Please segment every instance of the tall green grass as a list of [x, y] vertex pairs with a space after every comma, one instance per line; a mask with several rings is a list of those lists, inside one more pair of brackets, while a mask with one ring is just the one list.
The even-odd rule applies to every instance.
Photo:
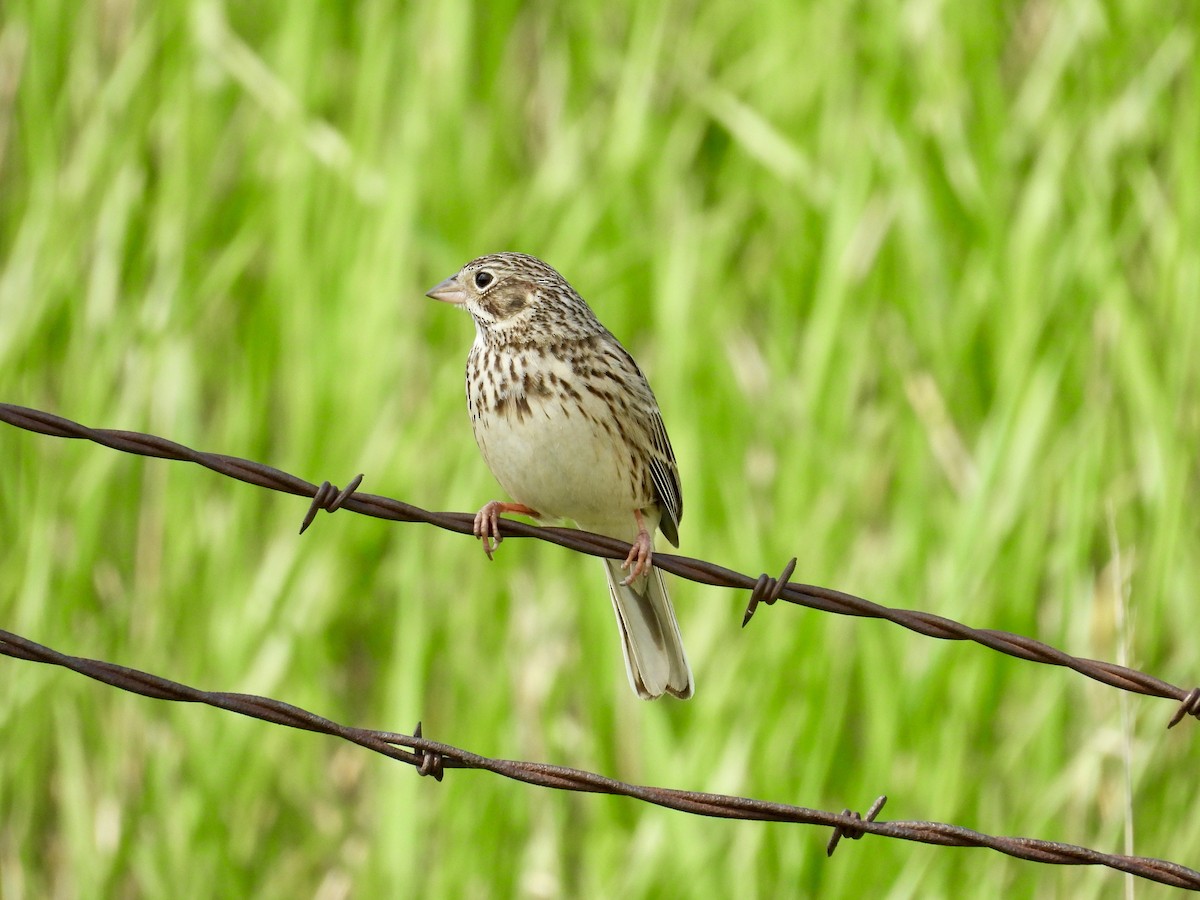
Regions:
[[[1084, 0], [1003, 4], [568, 4], [242, 3], [12, 0], [0, 9], [0, 399], [49, 409], [90, 425], [150, 431], [199, 448], [258, 459], [317, 481], [367, 473], [364, 488], [432, 508], [472, 510], [499, 494], [471, 439], [461, 388], [471, 323], [421, 294], [472, 256], [505, 248], [533, 252], [560, 268], [643, 364], [657, 393], [684, 473], [683, 551], [755, 573], [799, 556], [796, 578], [1039, 638], [1078, 655], [1129, 662], [1179, 684], [1196, 681], [1200, 411], [1200, 20], [1190, 4]], [[471, 539], [340, 513], [295, 536], [306, 503], [231, 482], [204, 470], [0, 428], [0, 625], [72, 654], [108, 659], [210, 689], [268, 694], [352, 724], [425, 733], [482, 753], [580, 766], [628, 780], [842, 809], [890, 795], [884, 818], [930, 819], [1093, 846], [1197, 863], [1200, 825], [1192, 807], [1196, 723], [1164, 732], [1171, 704], [1105, 689], [1074, 674], [866, 622], [777, 606], [739, 629], [745, 595], [672, 582], [698, 685], [694, 701], [639, 703], [628, 690], [599, 564], [546, 544], [512, 540], [490, 565]], [[695, 818], [620, 799], [560, 794], [461, 771], [437, 784], [358, 748], [205, 709], [154, 702], [33, 664], [0, 659], [0, 896], [698, 896], [1113, 896], [1122, 876], [870, 838], [826, 860], [819, 830]]]

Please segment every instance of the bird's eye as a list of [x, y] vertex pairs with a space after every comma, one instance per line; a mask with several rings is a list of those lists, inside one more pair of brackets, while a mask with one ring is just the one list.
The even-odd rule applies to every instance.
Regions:
[[494, 278], [490, 272], [485, 270], [477, 272], [474, 279], [476, 287], [480, 289], [484, 289], [493, 282]]

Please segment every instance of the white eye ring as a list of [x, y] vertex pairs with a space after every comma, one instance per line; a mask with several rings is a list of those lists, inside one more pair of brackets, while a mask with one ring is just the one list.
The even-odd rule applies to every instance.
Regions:
[[476, 287], [481, 290], [487, 288], [494, 280], [494, 276], [488, 271], [482, 270], [477, 272], [474, 278], [474, 282]]

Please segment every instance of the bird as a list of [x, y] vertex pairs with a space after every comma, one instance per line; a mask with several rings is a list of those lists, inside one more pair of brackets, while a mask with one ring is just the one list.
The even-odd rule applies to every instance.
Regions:
[[657, 528], [676, 548], [683, 507], [678, 466], [655, 396], [637, 363], [559, 272], [536, 257], [514, 251], [477, 257], [427, 292], [428, 297], [464, 308], [474, 320], [475, 336], [466, 364], [467, 403], [474, 435], [486, 464], [513, 502], [490, 501], [475, 516], [473, 529], [489, 559], [500, 542], [499, 517], [503, 512], [528, 516], [543, 524], [568, 521], [583, 529], [631, 543], [626, 560], [603, 559], [630, 685], [640, 698], [650, 700], [668, 694], [683, 700], [692, 696], [695, 684], [661, 571], [653, 566], [653, 535]]

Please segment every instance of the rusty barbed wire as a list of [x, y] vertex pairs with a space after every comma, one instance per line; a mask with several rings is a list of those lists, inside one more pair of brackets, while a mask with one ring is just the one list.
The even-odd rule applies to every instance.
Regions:
[[[656, 551], [653, 563], [663, 570], [701, 584], [752, 591], [742, 624], [747, 625], [760, 602], [771, 606], [778, 600], [841, 615], [882, 619], [927, 636], [943, 640], [970, 641], [1019, 659], [1068, 668], [1096, 681], [1131, 692], [1174, 700], [1179, 704], [1167, 726], [1171, 728], [1188, 715], [1200, 719], [1200, 687], [1188, 690], [1132, 668], [1099, 660], [1076, 657], [1035, 639], [1000, 630], [978, 629], [932, 613], [888, 607], [838, 590], [788, 581], [796, 565], [793, 557], [778, 579], [765, 574], [756, 579], [708, 561]], [[394, 521], [427, 523], [454, 532], [473, 535], [474, 514], [430, 511], [390, 498], [356, 491], [364, 476], [358, 475], [341, 491], [328, 482], [318, 486], [268, 465], [227, 455], [197, 451], [167, 439], [145, 433], [91, 428], [48, 412], [0, 402], [0, 421], [29, 431], [63, 438], [84, 439], [130, 454], [193, 462], [220, 474], [267, 489], [313, 498], [300, 530], [304, 533], [320, 508], [332, 512], [341, 507], [365, 515]], [[510, 519], [500, 519], [500, 537], [535, 538], [594, 556], [624, 560], [631, 545], [616, 539], [576, 529], [534, 526]]]
[[203, 704], [283, 726], [335, 736], [414, 767], [421, 776], [430, 775], [440, 782], [447, 769], [481, 769], [516, 781], [557, 790], [624, 796], [681, 812], [717, 818], [826, 826], [835, 829], [826, 851], [830, 855], [842, 837], [856, 840], [867, 834], [942, 846], [987, 848], [1015, 858], [1047, 864], [1103, 866], [1167, 885], [1200, 891], [1200, 872], [1170, 861], [1155, 858], [1109, 854], [1076, 845], [1031, 838], [996, 836], [959, 826], [929, 821], [878, 821], [876, 817], [887, 797], [880, 797], [864, 817], [849, 810], [837, 813], [752, 798], [627, 783], [585, 770], [535, 762], [490, 758], [447, 744], [426, 739], [419, 722], [411, 735], [345, 726], [284, 701], [242, 693], [207, 692], [142, 671], [99, 660], [70, 656], [7, 631], [0, 629], [0, 655], [64, 667], [105, 684], [156, 699]]
[[[757, 579], [704, 560], [656, 551], [653, 563], [660, 569], [701, 584], [752, 591], [742, 624], [746, 626], [760, 603], [770, 605], [779, 600], [839, 615], [882, 619], [927, 636], [943, 640], [970, 641], [1019, 659], [1068, 668], [1096, 681], [1134, 693], [1170, 699], [1179, 704], [1167, 727], [1171, 728], [1188, 715], [1200, 719], [1200, 687], [1188, 690], [1132, 668], [1099, 660], [1076, 657], [1033, 638], [995, 629], [978, 629], [932, 613], [888, 607], [838, 590], [788, 581], [795, 566], [794, 558], [777, 579], [765, 574]], [[226, 476], [275, 491], [313, 498], [300, 530], [307, 529], [320, 508], [330, 512], [343, 508], [365, 515], [394, 521], [427, 523], [457, 533], [473, 535], [474, 514], [430, 511], [390, 498], [356, 491], [364, 476], [358, 475], [341, 491], [328, 482], [318, 486], [268, 465], [232, 456], [198, 451], [161, 437], [138, 432], [91, 428], [48, 412], [0, 402], [0, 421], [30, 431], [57, 437], [89, 440], [116, 450], [142, 456], [189, 461]], [[620, 540], [571, 528], [541, 527], [501, 518], [500, 537], [535, 538], [592, 556], [624, 560], [631, 546]]]

